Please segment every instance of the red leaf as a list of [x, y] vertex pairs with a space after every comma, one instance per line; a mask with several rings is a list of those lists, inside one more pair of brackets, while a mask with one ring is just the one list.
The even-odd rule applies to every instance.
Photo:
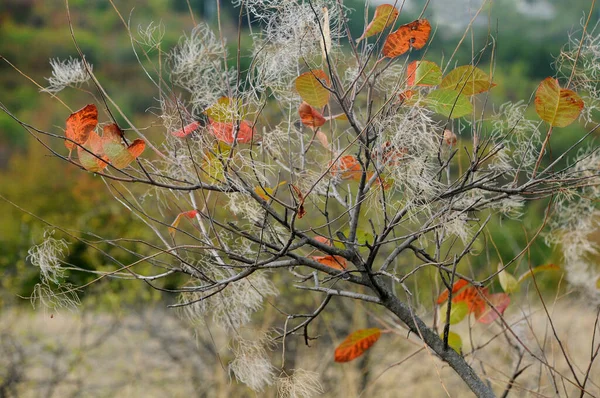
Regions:
[[181, 129], [173, 132], [171, 134], [176, 137], [183, 138], [190, 134], [201, 126], [199, 122], [195, 121], [185, 126]]
[[298, 207], [297, 214], [298, 219], [301, 219], [305, 214], [306, 216], [306, 211], [304, 207], [304, 203], [305, 199], [304, 195], [301, 192], [299, 188], [292, 184], [291, 187], [294, 191], [298, 198], [299, 203]]
[[378, 328], [366, 329], [358, 330], [349, 335], [336, 349], [334, 356], [336, 362], [348, 362], [360, 356], [374, 344], [381, 336], [381, 330]]
[[170, 235], [174, 238], [174, 236], [177, 230], [177, 228], [182, 218], [186, 218], [191, 219], [195, 218], [199, 211], [195, 210], [191, 210], [189, 211], [179, 213], [171, 225], [168, 229]]
[[330, 239], [323, 236], [317, 236], [313, 239], [315, 240], [326, 245], [331, 246], [333, 245], [333, 243]]
[[383, 49], [383, 55], [389, 58], [393, 58], [403, 54], [411, 48], [420, 49], [424, 47], [429, 37], [431, 29], [430, 23], [425, 19], [420, 19], [407, 24], [403, 25], [397, 30], [389, 35], [386, 40]]
[[330, 172], [333, 177], [338, 176], [343, 179], [349, 179], [360, 180], [362, 173], [362, 168], [356, 157], [351, 155], [346, 155], [339, 158], [335, 163], [331, 162], [329, 164], [330, 168]]
[[98, 123], [98, 112], [96, 106], [93, 104], [89, 104], [69, 116], [66, 121], [66, 125], [65, 136], [75, 142], [66, 140], [65, 145], [70, 151], [76, 147], [76, 143], [83, 146], [88, 140], [90, 133], [94, 130]]
[[488, 294], [487, 298], [496, 310], [496, 311], [488, 305], [486, 304], [484, 311], [480, 313], [475, 312], [476, 318], [479, 323], [489, 324], [498, 318], [499, 314], [502, 315], [510, 303], [510, 298], [508, 294], [504, 293]]
[[302, 123], [307, 126], [314, 129], [320, 127], [325, 124], [326, 120], [321, 113], [320, 113], [314, 108], [304, 101], [300, 106], [298, 110]]
[[342, 271], [346, 269], [347, 265], [346, 259], [340, 256], [325, 255], [327, 256], [314, 256], [308, 257], [328, 267], [340, 270]]
[[486, 307], [486, 303], [482, 296], [488, 294], [487, 288], [478, 288], [470, 286], [461, 291], [461, 292], [452, 299], [452, 303], [461, 302], [466, 302], [469, 308], [469, 313], [475, 312], [476, 315], [484, 312]]
[[398, 148], [390, 143], [391, 142], [387, 141], [373, 151], [373, 156], [381, 158], [382, 163], [390, 166], [394, 166], [398, 165], [403, 158], [409, 151], [405, 148]]
[[[231, 123], [217, 122], [209, 119], [208, 131], [218, 140], [231, 145], [234, 141], [234, 136], [236, 123]], [[239, 124], [239, 130], [237, 133], [237, 142], [243, 144], [252, 142], [254, 130], [252, 126], [246, 121], [241, 121]]]
[[[459, 279], [458, 281], [454, 283], [452, 290], [453, 295], [464, 287], [468, 285], [467, 281], [463, 279]], [[437, 305], [441, 304], [447, 300], [448, 298], [449, 293], [447, 289], [446, 288], [439, 296], [437, 300]]]

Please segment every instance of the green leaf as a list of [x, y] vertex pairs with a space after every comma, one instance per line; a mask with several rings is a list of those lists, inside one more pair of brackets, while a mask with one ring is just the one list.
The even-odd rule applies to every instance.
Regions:
[[[456, 351], [460, 353], [463, 345], [461, 337], [457, 333], [450, 331], [448, 334], [448, 346], [452, 348]], [[439, 336], [443, 339], [443, 334]]]
[[[505, 293], [511, 293], [519, 291], [520, 287], [519, 283], [515, 277], [506, 270], [502, 270], [498, 275], [500, 284]], [[498, 266], [498, 270], [502, 269], [504, 265], [500, 264]]]
[[[467, 316], [469, 312], [469, 306], [465, 301], [453, 302], [450, 312], [449, 322], [451, 325], [456, 324], [463, 320]], [[440, 308], [440, 320], [442, 324], [446, 324], [446, 318], [448, 302], [447, 302], [442, 306]]]
[[584, 106], [584, 102], [574, 91], [566, 89], [561, 89], [557, 80], [551, 77], [548, 77], [540, 83], [536, 92], [535, 101], [535, 105], [536, 111], [540, 118], [555, 127], [566, 127], [578, 118]]
[[447, 117], [456, 118], [470, 114], [473, 110], [473, 106], [470, 102], [468, 97], [452, 89], [438, 89], [429, 93], [429, 94], [424, 100], [425, 105], [435, 112]]
[[400, 12], [392, 5], [388, 4], [384, 4], [377, 7], [372, 21], [369, 23], [364, 32], [357, 40], [357, 43], [363, 39], [372, 36], [381, 32], [387, 27], [393, 23], [396, 19]]
[[317, 108], [321, 108], [327, 104], [329, 100], [330, 92], [324, 86], [329, 86], [330, 84], [328, 77], [323, 70], [318, 69], [306, 72], [297, 77], [295, 83], [295, 87], [302, 99], [310, 105]]
[[[356, 233], [356, 237], [357, 243], [363, 245], [367, 243], [371, 243], [374, 241], [374, 237], [372, 233], [368, 231], [364, 230], [360, 228], [357, 228]], [[342, 231], [346, 237], [348, 237], [350, 233], [350, 229], [346, 227], [346, 229]], [[344, 247], [342, 243], [342, 248]]]
[[456, 68], [447, 74], [443, 79], [440, 85], [440, 88], [451, 89], [455, 90], [465, 95], [469, 96], [486, 91], [497, 85], [491, 82], [491, 78], [484, 72], [482, 70], [471, 65], [465, 65]]
[[439, 85], [442, 80], [442, 71], [434, 62], [428, 61], [412, 61], [407, 68], [407, 84], [410, 86], [432, 86]]

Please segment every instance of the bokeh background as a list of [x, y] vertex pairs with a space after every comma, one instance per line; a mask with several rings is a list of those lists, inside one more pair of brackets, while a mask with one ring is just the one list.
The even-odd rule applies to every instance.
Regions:
[[[109, 196], [101, 180], [54, 157], [8, 115], [0, 111], [0, 194], [8, 200], [0, 201], [0, 396], [255, 396], [249, 390], [232, 382], [226, 368], [226, 340], [208, 333], [196, 333], [165, 307], [176, 298], [161, 294], [140, 283], [100, 281], [82, 293], [80, 313], [33, 311], [27, 298], [40, 277], [37, 269], [27, 262], [27, 251], [55, 224], [76, 234], [91, 230], [101, 236], [140, 237], [147, 233]], [[483, 8], [455, 59], [459, 65], [468, 63], [491, 35], [495, 39], [493, 104], [519, 100], [530, 101], [538, 82], [554, 73], [551, 63], [571, 34], [581, 30], [581, 19], [589, 9], [589, 0], [497, 0]], [[157, 122], [151, 111], [157, 106], [155, 87], [148, 81], [138, 63], [121, 17], [130, 23], [133, 33], [152, 22], [164, 25], [163, 49], [168, 50], [194, 26], [186, 0], [113, 0], [118, 13], [109, 0], [71, 0], [69, 4], [75, 36], [99, 80], [127, 115], [139, 125], [151, 126]], [[39, 89], [51, 75], [50, 58], [78, 57], [70, 33], [64, 2], [37, 0], [1, 0], [0, 9], [0, 102], [17, 117], [39, 129], [60, 134], [70, 111]], [[399, 349], [391, 358], [383, 345], [352, 365], [341, 367], [321, 353], [332, 348], [348, 330], [370, 325], [369, 310], [355, 303], [339, 303], [339, 314], [327, 314], [316, 324], [324, 338], [310, 350], [299, 339], [288, 347], [299, 367], [303, 363], [324, 375], [326, 395], [372, 396], [437, 396], [443, 392], [435, 372], [426, 366], [417, 373], [402, 374], [402, 366], [383, 371], [416, 349], [401, 336], [389, 337], [387, 344]], [[483, 1], [477, 0], [432, 0], [424, 14], [436, 29], [426, 58], [441, 63], [450, 56]], [[522, 249], [528, 228], [541, 224], [544, 202], [528, 208], [522, 221], [500, 220], [493, 235], [499, 251], [491, 255], [508, 259]], [[66, 261], [92, 270], [106, 261], [84, 245], [71, 240]], [[216, 28], [216, 8], [213, 0], [189, 0], [195, 19], [207, 21]], [[228, 1], [221, 1], [224, 36], [236, 37], [238, 10]], [[533, 245], [527, 260], [537, 265], [561, 261], [542, 241]], [[354, 11], [349, 22], [354, 38], [364, 30], [364, 1], [345, 1]], [[76, 110], [90, 101], [86, 92], [68, 89], [60, 93], [60, 98]], [[541, 282], [550, 294], [565, 294], [560, 274], [541, 275]], [[425, 0], [414, 0], [406, 2], [400, 18], [403, 23], [420, 16]], [[257, 315], [257, 321], [268, 327], [275, 316], [268, 310]], [[447, 386], [462, 387], [445, 368], [441, 375]], [[92, 277], [74, 273], [68, 277], [73, 284], [84, 284]], [[583, 128], [576, 125], [563, 130], [565, 135], [582, 135]], [[48, 146], [65, 151], [61, 141], [42, 138]], [[565, 320], [567, 325], [584, 316], [573, 310]], [[481, 263], [498, 262], [498, 257], [475, 259]], [[407, 378], [401, 395], [397, 389], [403, 377]], [[560, 152], [562, 143], [558, 138], [552, 148]], [[249, 38], [244, 34], [241, 45], [249, 47]], [[242, 70], [251, 60], [243, 57]], [[592, 23], [600, 18], [597, 7]]]

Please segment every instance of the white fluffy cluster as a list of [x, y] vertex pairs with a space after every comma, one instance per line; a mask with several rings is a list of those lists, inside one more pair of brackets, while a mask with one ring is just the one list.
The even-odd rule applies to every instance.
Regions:
[[194, 114], [199, 114], [207, 107], [217, 101], [220, 97], [229, 95], [231, 89], [235, 84], [235, 70], [228, 70], [224, 60], [227, 56], [226, 50], [211, 29], [205, 23], [200, 23], [194, 28], [189, 36], [184, 36], [171, 54], [171, 78], [173, 83], [189, 91], [191, 95], [190, 100]]
[[[600, 109], [600, 21], [593, 26], [586, 33], [576, 32], [571, 35], [568, 43], [556, 59], [556, 69], [568, 80], [572, 78], [570, 88], [577, 92], [585, 102], [585, 106], [582, 112], [582, 118], [590, 124], [593, 120], [592, 115]], [[582, 20], [582, 27], [586, 23]]]
[[266, 347], [266, 339], [252, 340], [247, 340], [240, 337], [234, 341], [232, 349], [235, 355], [235, 359], [229, 364], [229, 368], [233, 373], [237, 380], [245, 384], [255, 391], [262, 391], [267, 386], [273, 384], [274, 380], [275, 370], [267, 354]]
[[391, 146], [405, 152], [399, 164], [393, 167], [388, 167], [389, 174], [395, 182], [394, 187], [397, 191], [402, 193], [404, 201], [412, 201], [416, 199], [424, 199], [431, 198], [441, 188], [435, 176], [439, 169], [437, 162], [437, 154], [440, 142], [439, 127], [428, 110], [420, 107], [414, 107], [404, 113], [399, 113], [387, 120], [388, 128], [391, 132], [389, 139]]
[[277, 379], [278, 396], [281, 398], [309, 398], [320, 395], [324, 393], [323, 387], [319, 381], [319, 377], [318, 373], [301, 369], [295, 369], [293, 374], [285, 377], [281, 377]]
[[[265, 297], [271, 295], [277, 295], [278, 291], [274, 285], [263, 273], [256, 272], [246, 278], [231, 283], [222, 291], [207, 298], [202, 298], [213, 292], [193, 292], [180, 296], [181, 302], [186, 302], [191, 304], [183, 306], [184, 315], [192, 322], [203, 322], [206, 315], [210, 315], [215, 323], [232, 333], [249, 322], [252, 314], [261, 308]], [[230, 274], [223, 272], [217, 272], [213, 270], [211, 276], [217, 280], [226, 278]]]
[[525, 113], [527, 109], [527, 104], [522, 101], [515, 103], [506, 103], [500, 106], [499, 110], [493, 115], [492, 119], [493, 125], [491, 150], [495, 150], [497, 145], [502, 145], [503, 147], [488, 163], [488, 169], [506, 172], [509, 177], [513, 177], [518, 172], [522, 172], [531, 173], [538, 157], [542, 139], [542, 134], [539, 128], [541, 123], [526, 118]]
[[61, 266], [61, 260], [65, 255], [68, 249], [67, 243], [62, 239], [58, 240], [53, 238], [53, 230], [45, 232], [43, 242], [30, 248], [28, 251], [27, 259], [35, 266], [39, 267], [40, 271], [40, 275], [42, 282], [46, 284], [50, 282], [57, 284], [61, 283], [60, 279], [64, 276], [64, 270]]
[[[52, 77], [46, 78], [50, 85], [42, 90], [43, 91], [51, 93], [56, 93], [67, 87], [77, 87], [88, 81], [90, 79], [90, 75], [86, 69], [84, 61], [77, 59], [70, 58], [67, 60], [51, 59], [50, 64], [52, 67]], [[92, 65], [87, 64], [90, 72], [92, 71]]]
[[[593, 240], [593, 236], [600, 227], [600, 210], [596, 206], [597, 199], [600, 195], [600, 187], [593, 185], [577, 191], [563, 191], [558, 195], [553, 213], [555, 217], [550, 223], [551, 231], [546, 237], [546, 241], [551, 244], [558, 244], [561, 248], [564, 260], [564, 266], [567, 272], [567, 280], [573, 285], [579, 288], [579, 291], [592, 299], [594, 303], [600, 303], [600, 291], [596, 285], [600, 279], [600, 269], [594, 259], [598, 256], [597, 243]], [[580, 161], [575, 165], [574, 172], [581, 177], [588, 177], [592, 175], [597, 175], [600, 164], [600, 153], [596, 151], [587, 152], [582, 150], [577, 156]]]
[[318, 0], [312, 2], [312, 6], [307, 2], [287, 1], [252, 1], [243, 5], [265, 21], [266, 26], [260, 35], [254, 35], [254, 49], [253, 53], [254, 63], [252, 70], [254, 88], [259, 92], [263, 92], [268, 89], [282, 102], [291, 103], [298, 103], [297, 94], [291, 89], [291, 85], [300, 72], [299, 65], [305, 64], [314, 67], [315, 58], [321, 54], [321, 44], [323, 40], [323, 8], [327, 6], [329, 16], [331, 36], [334, 39], [340, 36], [339, 20], [340, 16], [339, 7], [334, 1]]

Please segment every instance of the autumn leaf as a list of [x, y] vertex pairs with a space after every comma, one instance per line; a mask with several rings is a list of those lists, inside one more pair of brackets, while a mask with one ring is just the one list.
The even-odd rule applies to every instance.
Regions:
[[69, 116], [66, 121], [66, 125], [65, 136], [71, 140], [65, 140], [65, 147], [71, 151], [78, 145], [75, 144], [83, 145], [87, 142], [90, 134], [98, 124], [98, 112], [97, 107], [93, 104], [89, 104]]
[[323, 70], [317, 69], [319, 70], [312, 70], [304, 73], [297, 77], [295, 83], [295, 87], [302, 99], [310, 105], [317, 108], [321, 108], [327, 104], [329, 100], [330, 93], [324, 85], [329, 87], [330, 83], [329, 79]]
[[141, 139], [136, 139], [127, 148], [122, 141], [122, 130], [115, 124], [111, 124], [103, 127], [102, 146], [104, 153], [113, 167], [120, 169], [125, 168], [143, 152], [145, 148], [145, 141]]
[[472, 286], [468, 286], [451, 299], [453, 303], [465, 302], [467, 305], [470, 313], [482, 314], [486, 308], [486, 303], [483, 296], [488, 294], [487, 292], [487, 288], [477, 288]]
[[302, 123], [308, 127], [315, 129], [324, 125], [326, 120], [321, 113], [307, 103], [303, 101], [298, 110], [298, 112], [301, 118]]
[[429, 37], [431, 29], [429, 21], [425, 19], [420, 19], [407, 24], [403, 25], [397, 30], [388, 35], [383, 48], [383, 54], [385, 57], [392, 58], [396, 57], [405, 53], [411, 48], [420, 49], [424, 47]]
[[314, 256], [308, 257], [328, 267], [339, 270], [344, 271], [347, 266], [347, 262], [345, 258], [338, 256], [327, 255], [325, 256]]
[[104, 169], [108, 164], [108, 158], [104, 153], [102, 143], [102, 139], [95, 131], [91, 131], [87, 143], [82, 146], [77, 147], [78, 158], [81, 165], [87, 170], [91, 172], [98, 172]]
[[255, 188], [255, 192], [264, 200], [268, 202], [271, 198], [270, 197], [274, 196], [275, 192], [277, 188], [287, 183], [287, 181], [282, 181], [274, 187], [273, 188], [265, 187], [264, 188], [259, 186]]
[[505, 269], [503, 269], [503, 265], [499, 262], [498, 267], [499, 274], [498, 275], [500, 284], [505, 293], [510, 293], [517, 292], [520, 287], [518, 280], [510, 273]]
[[407, 68], [407, 84], [410, 86], [432, 86], [439, 85], [442, 81], [442, 71], [434, 62], [428, 61], [412, 61]]
[[337, 161], [329, 163], [330, 170], [330, 174], [334, 177], [338, 176], [342, 179], [349, 179], [360, 180], [362, 173], [362, 168], [356, 157], [351, 155], [347, 155], [340, 157]]
[[208, 132], [220, 141], [230, 145], [234, 143], [234, 138], [237, 138], [237, 142], [242, 144], [251, 143], [254, 138], [254, 128], [245, 120], [239, 122], [239, 128], [237, 132], [237, 137], [235, 137], [235, 132], [237, 123], [229, 122], [219, 122], [209, 119]]
[[372, 153], [373, 157], [380, 159], [381, 163], [390, 166], [396, 166], [400, 164], [400, 163], [408, 152], [407, 148], [403, 147], [399, 148], [394, 145], [389, 141], [387, 141], [375, 148]]
[[168, 229], [169, 233], [170, 234], [173, 239], [174, 237], [180, 222], [182, 218], [192, 219], [195, 218], [199, 211], [195, 210], [191, 210], [185, 212], [179, 213], [171, 225]]
[[521, 275], [519, 276], [518, 280], [519, 284], [529, 277], [540, 272], [547, 271], [559, 271], [560, 267], [554, 264], [545, 264], [547, 265], [543, 265], [535, 267], [527, 271]]
[[433, 111], [446, 117], [455, 118], [461, 117], [469, 114], [473, 111], [473, 107], [468, 97], [460, 93], [456, 90], [450, 89], [438, 89], [429, 93], [424, 100], [425, 104]]
[[[458, 302], [452, 304], [450, 311], [449, 324], [452, 325], [458, 323], [464, 319], [469, 313], [469, 308], [466, 302]], [[446, 301], [446, 304], [440, 307], [440, 320], [442, 324], [446, 324], [447, 308], [448, 304]]]
[[[452, 293], [453, 295], [468, 285], [468, 281], [467, 281], [463, 279], [459, 279], [458, 281], [454, 283], [452, 289]], [[439, 295], [436, 302], [438, 305], [441, 304], [448, 299], [449, 293], [447, 289], [446, 289]]]
[[[487, 294], [486, 297], [490, 303], [490, 304], [486, 304], [484, 311], [480, 313], [475, 313], [477, 321], [481, 323], [488, 324], [492, 323], [495, 320], [501, 315], [503, 314], [510, 303], [510, 298], [508, 294], [504, 293]], [[489, 305], [492, 304], [493, 308]]]
[[205, 112], [209, 119], [217, 122], [228, 123], [232, 123], [245, 117], [244, 107], [241, 98], [234, 99], [227, 97], [221, 97], [212, 106], [205, 110]]
[[400, 12], [392, 5], [388, 4], [384, 4], [377, 7], [372, 21], [368, 24], [365, 30], [361, 36], [356, 40], [357, 43], [366, 38], [377, 34], [383, 31], [385, 28], [394, 23]]
[[443, 134], [443, 138], [446, 144], [450, 146], [452, 146], [456, 145], [457, 141], [457, 137], [455, 133], [448, 129], [445, 129]]
[[540, 118], [555, 127], [566, 127], [578, 118], [584, 106], [584, 102], [574, 91], [566, 89], [561, 89], [557, 80], [551, 77], [548, 77], [540, 83], [536, 92], [535, 99], [535, 105], [536, 111]]
[[480, 69], [471, 65], [465, 65], [456, 68], [447, 74], [442, 80], [439, 88], [446, 89], [451, 89], [459, 92], [464, 95], [471, 96], [488, 90], [497, 85], [491, 82], [491, 78], [486, 73]]
[[329, 246], [332, 246], [333, 244], [334, 243], [330, 239], [323, 236], [317, 236], [313, 238], [315, 239], [314, 240]]
[[200, 122], [196, 121], [193, 122], [183, 127], [182, 129], [171, 132], [172, 135], [176, 137], [183, 138], [190, 134], [201, 126]]
[[295, 185], [291, 184], [290, 186], [296, 195], [299, 203], [298, 206], [297, 215], [298, 219], [301, 219], [305, 214], [306, 216], [306, 211], [304, 207], [304, 204], [305, 198], [300, 189], [295, 186]]
[[378, 328], [371, 328], [369, 329], [364, 329], [358, 330], [352, 333], [336, 348], [334, 356], [336, 362], [349, 362], [360, 356], [374, 344], [381, 337], [381, 330]]

